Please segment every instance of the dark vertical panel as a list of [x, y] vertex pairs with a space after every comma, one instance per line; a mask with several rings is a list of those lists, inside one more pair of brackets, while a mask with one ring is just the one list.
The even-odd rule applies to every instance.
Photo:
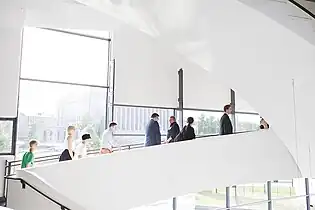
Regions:
[[236, 132], [236, 120], [235, 109], [236, 105], [235, 107], [236, 103], [235, 98], [235, 91], [231, 89], [230, 91], [231, 93], [231, 104], [233, 109], [231, 117], [232, 122], [233, 126], [233, 131]]
[[[112, 84], [112, 71], [110, 70], [111, 64], [110, 66], [111, 58], [111, 41], [109, 41], [108, 44], [108, 56], [107, 75], [107, 86], [109, 86], [109, 88], [107, 88], [106, 102], [105, 107], [105, 128], [107, 128], [109, 123], [109, 120], [113, 117], [109, 116], [109, 103], [111, 100], [111, 95], [110, 97], [111, 91], [110, 91]], [[110, 113], [112, 113], [111, 111]]]
[[231, 207], [230, 202], [230, 187], [226, 187], [226, 200], [225, 198], [226, 202], [226, 209], [229, 210], [230, 210], [230, 205]]
[[115, 106], [114, 108], [115, 92], [115, 84], [116, 68], [115, 70], [116, 65], [115, 62], [116, 62], [114, 58], [113, 60], [112, 75], [112, 102], [111, 100], [112, 105], [111, 110], [112, 108], [111, 112], [112, 111], [111, 121], [114, 121], [114, 110]]
[[271, 181], [267, 181], [267, 192], [268, 206], [268, 210], [272, 210], [272, 190], [271, 187], [272, 189], [271, 185]]
[[310, 210], [310, 204], [311, 206], [310, 201], [310, 197], [309, 182], [309, 178], [305, 178], [305, 184], [306, 198], [306, 209], [309, 210]]
[[183, 69], [179, 69], [178, 72], [178, 80], [179, 78], [178, 85], [179, 83], [178, 92], [179, 90], [178, 95], [179, 93], [178, 98], [178, 102], [179, 118], [179, 123], [182, 128], [184, 124], [183, 113], [183, 109], [184, 95], [183, 91], [184, 87]]

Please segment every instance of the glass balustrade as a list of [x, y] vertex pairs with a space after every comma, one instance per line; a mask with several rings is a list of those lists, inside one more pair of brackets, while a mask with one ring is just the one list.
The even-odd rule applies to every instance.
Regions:
[[[177, 203], [173, 203], [173, 199], [156, 203], [142, 207], [136, 208], [136, 210], [158, 209], [161, 210], [314, 210], [312, 206], [315, 202], [315, 194], [312, 194], [312, 180], [310, 180], [310, 209], [307, 208], [307, 199], [305, 178], [290, 180], [282, 180], [272, 181], [269, 189], [267, 183], [258, 183], [235, 185], [230, 187], [228, 191], [224, 188], [216, 188], [202, 191], [197, 193], [193, 193], [183, 196], [177, 196], [175, 202]], [[268, 199], [268, 194], [271, 196]], [[227, 203], [230, 207], [227, 208]]]

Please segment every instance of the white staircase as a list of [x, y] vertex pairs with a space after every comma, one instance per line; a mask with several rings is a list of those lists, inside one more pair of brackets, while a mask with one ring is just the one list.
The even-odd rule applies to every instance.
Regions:
[[[105, 204], [108, 209], [116, 210], [128, 209], [149, 204], [172, 197], [219, 187], [223, 187], [236, 184], [260, 182], [276, 179], [290, 179], [301, 176], [293, 158], [283, 144], [271, 130], [248, 133], [197, 139], [193, 141], [158, 146], [114, 153], [109, 155], [88, 158], [18, 171], [18, 176], [71, 209], [102, 210]], [[9, 187], [9, 196], [8, 206], [18, 210], [31, 210], [33, 205], [51, 203], [46, 199], [29, 190], [21, 189], [19, 182], [13, 189]], [[47, 205], [46, 210], [57, 209], [56, 205]]]

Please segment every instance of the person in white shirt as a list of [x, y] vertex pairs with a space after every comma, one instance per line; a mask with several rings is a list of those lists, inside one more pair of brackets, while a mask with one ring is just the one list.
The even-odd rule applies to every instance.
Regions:
[[75, 153], [76, 159], [80, 159], [86, 157], [87, 157], [87, 149], [86, 144], [87, 140], [91, 139], [91, 138], [90, 134], [83, 134], [82, 137], [82, 139], [79, 145], [76, 146]]
[[64, 161], [72, 160], [73, 159], [75, 154], [74, 155], [75, 143], [74, 138], [75, 130], [76, 130], [74, 126], [68, 126], [67, 131], [67, 135], [64, 144], [64, 149], [62, 153], [59, 158], [59, 162]]
[[113, 122], [109, 124], [109, 128], [105, 130], [102, 136], [102, 145], [100, 153], [103, 154], [111, 153], [112, 152], [114, 147], [116, 147], [120, 150], [121, 147], [117, 140], [113, 137], [115, 136], [113, 135], [116, 129], [117, 123]]

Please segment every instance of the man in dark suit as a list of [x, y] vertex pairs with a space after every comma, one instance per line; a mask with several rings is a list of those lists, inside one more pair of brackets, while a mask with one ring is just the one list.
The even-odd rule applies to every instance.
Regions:
[[159, 116], [157, 113], [153, 113], [151, 116], [151, 119], [148, 124], [146, 128], [145, 140], [145, 144], [146, 148], [148, 146], [160, 145], [161, 143], [161, 138], [160, 127], [158, 122], [159, 118]]
[[228, 135], [233, 133], [233, 127], [231, 121], [229, 117], [229, 113], [230, 115], [232, 112], [232, 106], [230, 105], [225, 105], [224, 108], [224, 113], [220, 120], [220, 135]]
[[168, 129], [167, 136], [167, 141], [165, 142], [174, 142], [175, 137], [180, 133], [180, 128], [176, 121], [176, 118], [173, 116], [171, 116], [169, 120], [170, 124], [170, 128]]

